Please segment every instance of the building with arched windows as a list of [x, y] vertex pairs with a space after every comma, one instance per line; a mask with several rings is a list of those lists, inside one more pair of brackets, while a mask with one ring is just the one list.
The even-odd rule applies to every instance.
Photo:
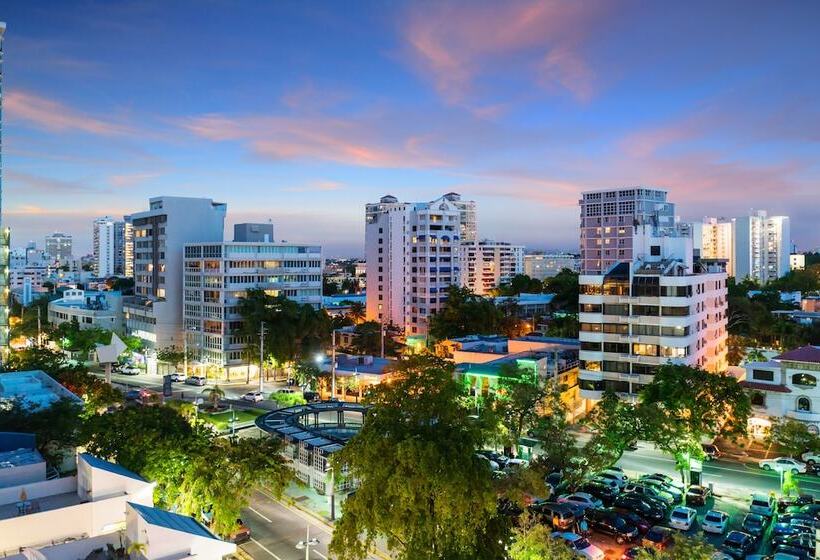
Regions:
[[775, 418], [784, 417], [804, 422], [813, 433], [820, 433], [820, 389], [817, 384], [820, 379], [820, 346], [804, 346], [781, 354], [765, 362], [751, 362], [746, 364], [745, 378], [741, 383], [748, 391], [752, 400], [753, 414], [749, 422], [750, 434], [756, 437], [764, 437], [767, 429]]

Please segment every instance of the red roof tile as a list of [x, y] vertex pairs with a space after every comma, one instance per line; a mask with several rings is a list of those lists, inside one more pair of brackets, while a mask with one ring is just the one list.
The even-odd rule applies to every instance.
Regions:
[[807, 345], [796, 349], [788, 351], [775, 357], [774, 360], [782, 360], [799, 362], [820, 363], [820, 348], [811, 345]]
[[743, 381], [739, 383], [744, 388], [757, 390], [784, 393], [791, 393], [791, 389], [783, 385], [779, 385], [758, 382], [748, 381]]

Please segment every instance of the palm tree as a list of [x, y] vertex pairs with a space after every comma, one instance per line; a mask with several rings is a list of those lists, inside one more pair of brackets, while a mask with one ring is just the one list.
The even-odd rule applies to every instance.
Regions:
[[126, 551], [130, 558], [137, 559], [143, 556], [147, 553], [147, 544], [138, 542], [132, 542], [127, 547]]
[[349, 318], [353, 320], [356, 324], [360, 323], [365, 320], [366, 312], [365, 307], [363, 303], [356, 301], [358, 302], [352, 302], [350, 306], [350, 310], [348, 313]]
[[213, 410], [217, 410], [219, 408], [220, 400], [225, 397], [225, 392], [217, 384], [213, 387], [202, 390], [202, 394], [207, 394], [208, 401], [209, 401]]

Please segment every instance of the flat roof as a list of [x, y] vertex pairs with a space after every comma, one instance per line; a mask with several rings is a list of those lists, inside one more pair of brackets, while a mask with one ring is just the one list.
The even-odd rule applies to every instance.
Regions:
[[38, 408], [46, 408], [61, 399], [68, 399], [78, 403], [83, 401], [43, 371], [37, 370], [30, 371], [9, 372], [0, 374], [0, 402], [18, 400]]
[[259, 428], [286, 441], [303, 443], [311, 448], [316, 448], [327, 454], [340, 450], [358, 428], [358, 424], [339, 424], [336, 429], [324, 423], [318, 426], [314, 426], [302, 421], [303, 417], [330, 412], [344, 413], [353, 412], [365, 415], [368, 409], [364, 404], [339, 401], [323, 401], [276, 410], [260, 416], [254, 421]]
[[37, 464], [45, 461], [37, 449], [31, 449], [21, 448], [21, 449], [10, 451], [0, 452], [0, 469], [5, 469], [25, 465]]

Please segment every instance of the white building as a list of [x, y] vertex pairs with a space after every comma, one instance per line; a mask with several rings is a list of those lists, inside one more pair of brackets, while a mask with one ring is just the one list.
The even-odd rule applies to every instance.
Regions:
[[632, 259], [619, 262], [600, 274], [581, 274], [579, 281], [580, 286], [579, 311], [581, 352], [580, 385], [582, 398], [598, 400], [607, 388], [628, 396], [635, 396], [642, 386], [650, 382], [658, 367], [669, 362], [697, 366], [715, 373], [726, 370], [727, 274], [719, 267], [706, 269], [693, 259], [693, 245], [690, 230], [646, 225], [636, 225], [629, 245]]
[[734, 220], [707, 218], [702, 222], [692, 223], [694, 248], [699, 250], [701, 259], [720, 259], [726, 261], [727, 274], [734, 277], [734, 234], [735, 224]]
[[816, 434], [820, 433], [820, 388], [817, 383], [820, 378], [820, 347], [812, 346], [805, 346], [781, 354], [765, 362], [750, 362], [745, 365], [745, 378], [741, 383], [750, 393], [753, 413], [749, 421], [750, 433], [756, 437], [764, 437], [767, 429], [771, 426], [772, 418], [788, 418], [804, 422], [811, 431]]
[[55, 327], [62, 323], [76, 320], [81, 329], [98, 328], [122, 333], [124, 328], [123, 299], [119, 292], [111, 291], [96, 292], [77, 289], [70, 289], [63, 292], [63, 297], [52, 301], [48, 303], [48, 321]]
[[214, 202], [210, 199], [164, 196], [150, 199], [150, 210], [131, 215], [134, 239], [134, 262], [135, 296], [125, 299], [124, 308], [127, 329], [129, 333], [142, 339], [149, 348], [183, 347], [183, 249], [186, 244], [201, 242], [222, 242], [227, 204]]
[[184, 254], [184, 326], [189, 350], [194, 351], [202, 363], [211, 364], [228, 369], [241, 368], [244, 375], [249, 362], [244, 352], [248, 344], [257, 344], [258, 340], [248, 340], [240, 334], [243, 318], [237, 313], [237, 304], [250, 288], [263, 289], [272, 296], [282, 295], [298, 303], [320, 308], [322, 303], [322, 247], [270, 242], [187, 243]]
[[543, 281], [547, 278], [554, 277], [564, 269], [568, 269], [578, 273], [580, 266], [580, 260], [578, 256], [568, 253], [549, 253], [545, 254], [536, 253], [523, 255], [523, 273], [532, 278]]
[[441, 309], [445, 301], [448, 287], [461, 282], [461, 234], [475, 237], [475, 204], [469, 201], [462, 201], [458, 194], [449, 193], [431, 202], [404, 203], [391, 196], [385, 196], [377, 203], [366, 204], [366, 253], [367, 319], [400, 326], [408, 336], [424, 336], [428, 333], [429, 318]]
[[126, 277], [130, 278], [134, 278], [134, 235], [133, 224], [131, 220], [131, 216], [124, 216], [123, 221], [123, 265], [122, 263], [123, 270], [122, 274]]
[[805, 254], [797, 253], [791, 253], [790, 256], [790, 270], [805, 270]]
[[523, 273], [523, 259], [524, 247], [520, 245], [513, 245], [509, 243], [486, 240], [473, 243], [464, 243], [462, 253], [462, 269], [463, 285], [469, 288], [478, 295], [484, 295], [504, 283], [508, 283], [515, 276]]
[[790, 219], [785, 216], [767, 216], [767, 212], [760, 210], [749, 216], [734, 218], [735, 228], [734, 269], [735, 277], [739, 280], [749, 277], [763, 284], [783, 276], [789, 272], [791, 248], [790, 233]]
[[60, 232], [55, 232], [45, 237], [45, 251], [53, 261], [58, 261], [63, 264], [71, 260], [72, 256], [72, 235]]

